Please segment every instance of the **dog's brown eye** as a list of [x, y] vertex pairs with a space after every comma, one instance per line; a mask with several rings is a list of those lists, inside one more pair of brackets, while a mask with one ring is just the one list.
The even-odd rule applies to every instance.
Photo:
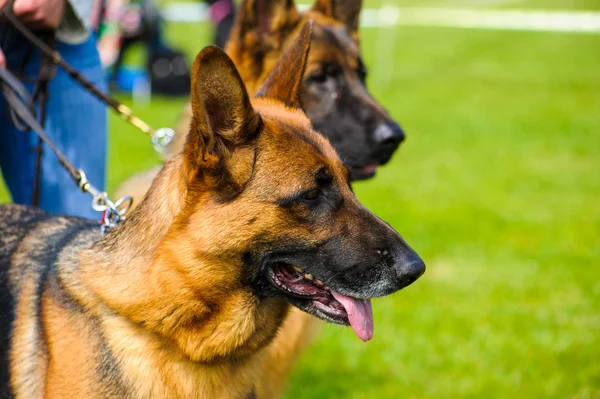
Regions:
[[329, 78], [336, 78], [342, 71], [339, 65], [331, 64], [324, 64], [320, 70], [308, 76], [307, 79], [308, 81], [321, 84], [326, 82]]
[[305, 200], [309, 201], [313, 201], [317, 199], [321, 196], [321, 189], [313, 189], [302, 195], [302, 198]]
[[316, 83], [323, 83], [327, 80], [328, 76], [324, 71], [320, 71], [318, 72], [313, 74], [308, 77], [308, 81], [309, 80]]

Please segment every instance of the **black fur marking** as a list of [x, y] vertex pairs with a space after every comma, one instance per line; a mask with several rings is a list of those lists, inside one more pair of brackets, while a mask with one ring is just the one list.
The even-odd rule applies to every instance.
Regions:
[[[10, 376], [9, 353], [11, 331], [15, 318], [14, 309], [17, 299], [12, 295], [19, 295], [23, 283], [33, 284], [35, 291], [22, 299], [34, 307], [35, 316], [32, 321], [36, 324], [37, 334], [36, 341], [32, 342], [27, 353], [23, 353], [24, 357], [37, 362], [47, 349], [47, 338], [43, 321], [42, 298], [45, 292], [50, 292], [55, 299], [57, 293], [61, 293], [55, 277], [57, 270], [57, 262], [63, 250], [79, 232], [99, 227], [97, 223], [82, 219], [66, 217], [54, 217], [36, 208], [10, 204], [0, 207], [0, 265], [0, 398], [9, 398], [13, 396], [9, 383]], [[27, 264], [14, 263], [17, 252]], [[39, 242], [26, 243], [29, 247], [23, 245], [23, 240], [30, 238]], [[9, 281], [8, 273], [13, 268], [11, 278], [16, 279]], [[45, 232], [45, 224], [51, 229]], [[58, 224], [49, 221], [54, 218]]]
[[338, 34], [332, 29], [328, 27], [320, 29], [314, 31], [313, 35], [317, 36], [321, 40], [326, 43], [333, 48], [342, 49], [346, 48], [345, 43], [342, 43]]
[[[117, 361], [110, 348], [107, 344], [100, 325], [96, 317], [90, 314], [76, 299], [69, 295], [63, 280], [60, 275], [56, 275], [55, 280], [57, 288], [54, 292], [56, 298], [60, 303], [62, 307], [73, 313], [79, 314], [87, 319], [87, 323], [91, 326], [90, 330], [94, 336], [98, 343], [96, 347], [96, 374], [98, 385], [102, 387], [103, 397], [118, 398], [132, 397], [122, 378], [122, 372]], [[79, 246], [77, 242], [78, 234], [90, 228], [96, 228], [98, 227], [94, 222], [83, 223], [79, 226], [75, 227], [72, 231], [68, 245]]]
[[44, 263], [46, 266], [39, 276], [38, 284], [36, 292], [37, 301], [35, 305], [35, 312], [37, 316], [37, 323], [38, 337], [40, 344], [38, 349], [48, 349], [48, 338], [43, 318], [43, 309], [42, 298], [47, 287], [49, 275], [56, 275], [57, 261], [60, 254], [60, 250], [70, 243], [74, 236], [88, 226], [80, 225], [66, 231], [62, 230], [56, 235], [63, 234], [56, 240], [49, 239], [49, 243], [55, 251], [47, 251], [48, 257]]
[[38, 283], [36, 291], [36, 301], [35, 306], [36, 322], [37, 338], [38, 342], [33, 345], [37, 348], [38, 353], [43, 352], [46, 356], [48, 353], [48, 338], [44, 324], [42, 308], [43, 308], [42, 302], [42, 298], [44, 291], [46, 288], [47, 278], [51, 264], [48, 265], [41, 273], [38, 278]]
[[10, 205], [0, 206], [0, 218], [4, 223], [1, 228], [0, 241], [0, 398], [14, 398], [10, 384], [9, 357], [10, 337], [12, 333], [13, 324], [15, 316], [14, 311], [15, 302], [9, 282], [8, 275], [12, 254], [31, 227], [51, 216], [37, 209]]
[[9, 383], [9, 352], [10, 338], [12, 331], [12, 326], [14, 319], [14, 304], [15, 302], [8, 284], [8, 278], [7, 274], [9, 266], [10, 257], [5, 256], [1, 253], [0, 258], [0, 398], [11, 398], [13, 397]]
[[277, 200], [276, 204], [289, 211], [294, 218], [296, 222], [300, 224], [313, 223], [319, 224], [332, 217], [343, 206], [343, 197], [334, 183], [332, 175], [326, 167], [322, 167], [315, 175], [315, 186], [292, 194]]
[[275, 202], [276, 204], [285, 208], [289, 207], [302, 200], [302, 197], [308, 193], [316, 189], [320, 189], [324, 191], [328, 191], [332, 187], [333, 179], [331, 172], [329, 171], [327, 167], [321, 167], [317, 172], [315, 176], [315, 181], [316, 187], [313, 187], [299, 191], [278, 199]]
[[87, 323], [91, 326], [90, 330], [94, 336], [98, 343], [96, 347], [96, 374], [98, 385], [102, 387], [103, 397], [112, 398], [126, 398], [132, 396], [123, 381], [121, 371], [117, 360], [110, 349], [106, 344], [106, 340], [101, 332], [101, 327], [97, 319], [88, 313], [86, 309], [74, 298], [68, 295], [62, 281], [59, 276], [55, 275], [54, 281], [57, 288], [54, 292], [54, 297], [60, 304], [64, 308], [70, 312], [80, 314], [87, 318]]
[[[96, 362], [97, 366], [96, 368], [98, 381], [103, 388], [104, 397], [117, 397], [126, 398], [132, 396], [128, 389], [125, 385], [122, 376], [122, 372], [118, 363], [110, 348], [106, 344], [105, 337], [101, 334], [99, 334], [100, 343], [97, 347]], [[96, 329], [97, 332], [100, 328], [99, 326]], [[95, 321], [94, 325], [98, 325]]]

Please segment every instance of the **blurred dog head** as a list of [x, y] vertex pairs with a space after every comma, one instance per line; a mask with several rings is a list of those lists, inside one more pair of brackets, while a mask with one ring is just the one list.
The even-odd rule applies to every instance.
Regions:
[[312, 42], [302, 89], [301, 103], [314, 128], [329, 139], [350, 171], [353, 180], [369, 178], [374, 175], [377, 167], [388, 162], [404, 138], [404, 132], [381, 105], [371, 96], [366, 87], [367, 70], [361, 56], [359, 46], [358, 23], [361, 6], [361, 0], [318, 0], [311, 9], [304, 13], [298, 11], [293, 0], [244, 0], [240, 8], [240, 13], [231, 34], [227, 47], [228, 52], [240, 70], [243, 79], [251, 92], [256, 91], [266, 78], [280, 56], [293, 40], [303, 23], [309, 18], [314, 21]]

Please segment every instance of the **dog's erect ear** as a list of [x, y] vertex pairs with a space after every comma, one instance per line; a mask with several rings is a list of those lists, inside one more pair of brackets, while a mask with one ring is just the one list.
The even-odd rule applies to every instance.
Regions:
[[352, 33], [358, 32], [359, 20], [360, 13], [362, 6], [362, 0], [317, 0], [313, 6], [313, 10], [321, 13], [337, 20], [345, 24]]
[[257, 93], [256, 97], [272, 98], [280, 101], [290, 107], [301, 108], [301, 101], [300, 97], [303, 77], [310, 48], [312, 25], [312, 20], [308, 20], [304, 25], [299, 35], [292, 44], [281, 57], [272, 71]]
[[201, 169], [212, 170], [212, 174], [218, 174], [222, 177], [228, 173], [238, 185], [245, 179], [247, 165], [239, 165], [242, 160], [239, 156], [258, 133], [261, 123], [260, 117], [252, 107], [246, 88], [234, 64], [224, 51], [213, 45], [203, 49], [197, 56], [192, 69], [191, 100], [193, 117], [185, 148], [186, 168], [190, 179]]
[[237, 40], [241, 40], [249, 31], [254, 31], [260, 34], [285, 31], [296, 24], [300, 17], [294, 2], [294, 0], [244, 0], [240, 6], [238, 16], [233, 30], [230, 39]]

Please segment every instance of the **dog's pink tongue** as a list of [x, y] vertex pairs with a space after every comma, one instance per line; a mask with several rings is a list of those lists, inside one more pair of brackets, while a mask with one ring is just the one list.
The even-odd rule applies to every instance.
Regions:
[[360, 339], [366, 342], [372, 339], [374, 327], [371, 302], [370, 300], [361, 300], [349, 297], [331, 290], [331, 292], [335, 299], [342, 304], [346, 311], [350, 323], [355, 332]]

